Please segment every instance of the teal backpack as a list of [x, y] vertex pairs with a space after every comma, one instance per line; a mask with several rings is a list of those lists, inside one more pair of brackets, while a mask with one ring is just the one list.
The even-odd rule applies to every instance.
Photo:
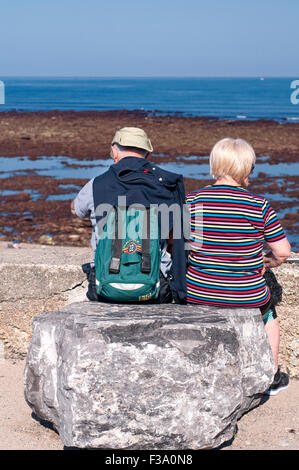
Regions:
[[160, 277], [159, 279], [161, 255], [158, 227], [158, 220], [155, 208], [147, 209], [134, 207], [129, 209], [118, 207], [111, 211], [102, 230], [98, 235], [99, 239], [95, 255], [96, 290], [99, 296], [105, 299], [118, 302], [138, 302], [147, 301], [158, 297], [160, 286]]

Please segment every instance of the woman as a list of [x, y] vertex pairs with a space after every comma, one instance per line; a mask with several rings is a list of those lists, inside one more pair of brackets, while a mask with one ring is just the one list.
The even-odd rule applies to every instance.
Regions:
[[[216, 182], [212, 185], [191, 193], [187, 197], [187, 202], [190, 206], [191, 218], [191, 227], [189, 263], [187, 275], [187, 302], [213, 305], [223, 307], [260, 308], [262, 314], [275, 362], [276, 372], [273, 383], [267, 393], [272, 395], [288, 386], [288, 375], [280, 372], [278, 365], [279, 335], [279, 325], [275, 309], [272, 305], [270, 292], [263, 275], [266, 269], [278, 266], [290, 256], [290, 245], [273, 209], [265, 198], [253, 194], [245, 188], [249, 185], [249, 177], [254, 167], [256, 158], [253, 148], [243, 139], [224, 138], [213, 147], [210, 158], [210, 171]], [[271, 250], [264, 256], [262, 252], [265, 241]]]

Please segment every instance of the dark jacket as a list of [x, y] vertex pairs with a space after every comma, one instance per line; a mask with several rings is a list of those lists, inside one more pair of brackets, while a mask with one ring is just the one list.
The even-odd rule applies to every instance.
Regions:
[[[172, 262], [172, 266], [169, 278], [172, 291], [175, 298], [180, 302], [185, 299], [186, 291], [187, 250], [185, 252], [185, 240], [183, 234], [183, 206], [185, 203], [185, 190], [182, 176], [171, 172], [165, 171], [146, 159], [134, 157], [125, 157], [116, 164], [112, 165], [107, 172], [95, 178], [93, 184], [93, 193], [95, 212], [98, 205], [106, 203], [117, 207], [119, 196], [126, 196], [127, 206], [138, 203], [148, 207], [152, 204], [166, 204], [168, 207], [175, 203], [181, 207], [181, 226], [182, 234], [181, 238], [173, 240]], [[170, 211], [169, 224], [170, 232], [173, 226], [172, 213]], [[97, 223], [100, 219], [96, 215]]]

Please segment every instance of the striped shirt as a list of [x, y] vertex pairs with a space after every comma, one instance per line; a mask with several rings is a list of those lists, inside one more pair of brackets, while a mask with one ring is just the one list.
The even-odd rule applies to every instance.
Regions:
[[260, 307], [270, 300], [270, 292], [261, 273], [263, 266], [263, 258], [262, 253], [264, 242], [275, 242], [285, 238], [285, 234], [277, 218], [276, 214], [265, 198], [255, 195], [239, 186], [221, 185], [212, 185], [191, 193], [187, 197], [187, 203], [190, 209], [191, 223], [189, 265], [187, 275], [187, 301], [193, 303], [202, 303], [227, 307]]

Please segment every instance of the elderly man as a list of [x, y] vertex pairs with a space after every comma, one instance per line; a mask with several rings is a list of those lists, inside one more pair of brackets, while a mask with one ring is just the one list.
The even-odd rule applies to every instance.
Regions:
[[[180, 303], [184, 302], [186, 294], [186, 282], [185, 278], [187, 262], [183, 225], [183, 207], [185, 203], [185, 190], [182, 176], [163, 170], [148, 160], [149, 155], [154, 150], [147, 135], [142, 129], [131, 127], [126, 127], [116, 132], [111, 145], [111, 156], [114, 162], [106, 172], [90, 180], [81, 190], [71, 204], [72, 214], [82, 218], [90, 214], [93, 230], [91, 242], [92, 248], [96, 250], [99, 240], [99, 233], [96, 229], [100, 219], [98, 208], [108, 205], [118, 207], [120, 198], [125, 198], [127, 207], [136, 204], [141, 205], [146, 208], [154, 205], [170, 209], [175, 206], [181, 210], [174, 214], [170, 210], [159, 217], [161, 261], [160, 266], [160, 288], [156, 302], [163, 303], [174, 301]], [[87, 297], [91, 300], [101, 300], [96, 289], [96, 280], [94, 262], [83, 267], [89, 279], [89, 286]], [[170, 218], [167, 221], [168, 233], [165, 234], [165, 226], [161, 232], [161, 219], [164, 223], [166, 218]], [[180, 228], [173, 237], [175, 225]], [[137, 250], [142, 251], [139, 245]]]

